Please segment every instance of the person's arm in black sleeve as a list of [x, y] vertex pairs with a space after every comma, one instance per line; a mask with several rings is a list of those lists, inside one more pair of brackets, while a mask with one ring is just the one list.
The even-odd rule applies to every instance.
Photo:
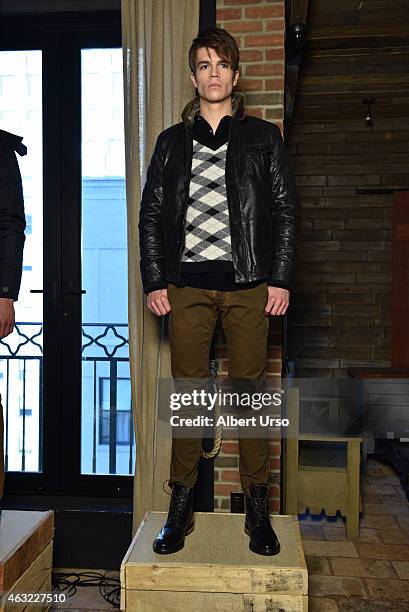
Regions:
[[21, 283], [23, 254], [25, 238], [24, 230], [26, 226], [22, 184], [21, 176], [15, 152], [16, 150], [22, 156], [28, 151], [22, 143], [22, 138], [0, 130], [0, 337], [3, 338], [12, 333], [15, 320], [14, 303], [18, 298]]
[[272, 204], [272, 213], [274, 225], [274, 252], [272, 270], [268, 282], [269, 286], [281, 287], [289, 290], [293, 287], [296, 256], [296, 247], [300, 218], [300, 205], [289, 155], [278, 126], [274, 125], [275, 129], [273, 152], [270, 169]]
[[164, 246], [164, 199], [162, 179], [164, 160], [164, 153], [161, 141], [161, 135], [159, 135], [147, 171], [147, 176], [142, 196], [139, 217], [139, 225], [140, 266], [144, 293], [148, 294], [156, 289], [163, 289], [168, 287], [166, 272]]

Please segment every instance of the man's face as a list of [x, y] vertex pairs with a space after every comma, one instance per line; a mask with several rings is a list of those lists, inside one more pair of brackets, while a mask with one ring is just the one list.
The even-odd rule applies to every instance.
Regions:
[[229, 62], [221, 59], [218, 55], [215, 50], [211, 48], [202, 47], [197, 50], [196, 59], [196, 71], [195, 76], [191, 74], [191, 78], [194, 85], [198, 90], [199, 97], [209, 102], [221, 102], [231, 96], [233, 87], [237, 84], [239, 77], [239, 71], [234, 72]]

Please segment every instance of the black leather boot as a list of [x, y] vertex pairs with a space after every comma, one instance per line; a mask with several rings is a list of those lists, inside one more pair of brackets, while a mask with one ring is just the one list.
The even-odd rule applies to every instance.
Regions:
[[176, 482], [172, 488], [172, 493], [167, 520], [164, 526], [160, 531], [153, 543], [153, 551], [159, 554], [168, 554], [173, 553], [183, 548], [185, 536], [192, 532], [194, 528], [193, 511], [193, 496], [194, 488], [189, 488], [183, 484]]
[[277, 537], [271, 525], [268, 508], [268, 493], [269, 487], [265, 485], [251, 485], [250, 490], [250, 497], [246, 496], [246, 506], [245, 533], [250, 536], [249, 549], [256, 553], [264, 555], [274, 555], [280, 553], [280, 545]]

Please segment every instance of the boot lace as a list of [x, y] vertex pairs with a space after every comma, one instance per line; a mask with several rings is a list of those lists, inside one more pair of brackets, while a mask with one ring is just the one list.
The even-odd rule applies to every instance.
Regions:
[[179, 496], [177, 497], [173, 495], [172, 496], [168, 516], [168, 521], [173, 521], [171, 520], [179, 521], [183, 518], [183, 514], [186, 508], [188, 500], [188, 495]]
[[267, 507], [267, 499], [261, 498], [251, 498], [251, 507], [253, 516], [254, 526], [261, 526], [265, 525], [269, 523], [269, 519]]

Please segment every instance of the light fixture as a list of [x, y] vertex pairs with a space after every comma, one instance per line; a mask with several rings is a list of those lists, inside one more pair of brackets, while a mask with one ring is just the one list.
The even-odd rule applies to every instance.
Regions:
[[303, 23], [295, 23], [290, 25], [286, 29], [286, 53], [287, 59], [292, 59], [296, 55], [301, 53], [306, 44], [308, 40], [308, 25]]

